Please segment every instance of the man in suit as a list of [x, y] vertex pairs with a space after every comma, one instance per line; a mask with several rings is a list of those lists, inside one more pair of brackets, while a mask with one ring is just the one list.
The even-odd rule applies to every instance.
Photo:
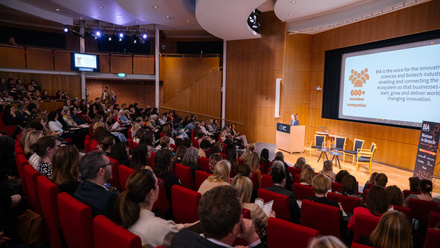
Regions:
[[110, 102], [110, 101], [112, 97], [108, 91], [108, 87], [105, 87], [101, 97], [102, 102], [105, 104], [111, 103]]
[[115, 193], [108, 190], [105, 184], [108, 180], [112, 178], [112, 163], [103, 151], [93, 151], [86, 154], [80, 161], [79, 167], [82, 181], [74, 193], [74, 197], [91, 208], [94, 216], [101, 214], [112, 220], [114, 205], [118, 195]]
[[243, 219], [241, 215], [242, 209], [236, 189], [229, 186], [217, 186], [204, 194], [199, 202], [198, 213], [200, 220], [200, 226], [203, 232], [204, 237], [187, 229], [184, 229], [175, 235], [171, 244], [171, 248], [197, 248], [201, 247], [218, 248], [231, 247], [237, 237], [240, 237], [247, 241], [250, 247], [255, 247], [260, 248], [264, 247], [255, 231], [254, 227], [250, 219]]
[[298, 205], [295, 196], [293, 192], [285, 189], [286, 181], [286, 175], [284, 166], [272, 166], [271, 173], [272, 177], [273, 185], [272, 187], [265, 188], [265, 189], [279, 194], [286, 195], [289, 197], [289, 206], [291, 221], [298, 224], [300, 223], [300, 220], [301, 210]]

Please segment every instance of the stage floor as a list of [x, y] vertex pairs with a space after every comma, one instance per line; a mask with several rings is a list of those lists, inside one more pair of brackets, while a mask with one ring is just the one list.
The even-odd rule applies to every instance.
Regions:
[[[402, 190], [409, 189], [409, 183], [408, 178], [413, 176], [413, 171], [408, 171], [384, 164], [373, 162], [372, 171], [386, 174], [388, 178], [388, 182], [387, 185], [396, 185]], [[318, 172], [322, 170], [323, 160], [322, 158], [319, 163], [317, 161], [321, 153], [313, 149], [310, 157], [310, 148], [305, 146], [305, 151], [302, 153], [295, 153], [291, 154], [281, 150], [280, 151], [284, 153], [285, 160], [288, 164], [293, 165], [299, 157], [304, 157], [307, 163]], [[370, 175], [368, 165], [361, 165], [356, 175], [356, 166], [352, 164], [352, 157], [348, 157], [344, 163], [342, 160], [342, 155], [340, 158], [341, 169], [345, 169], [351, 174], [355, 176], [360, 185], [364, 185], [369, 178]], [[271, 144], [259, 142], [256, 145], [256, 150], [259, 155], [263, 148], [267, 148], [270, 153], [270, 160], [273, 160], [275, 154], [278, 150], [276, 149], [275, 144]], [[433, 192], [433, 196], [437, 197], [440, 196], [440, 178], [434, 181]], [[335, 164], [335, 159], [333, 164], [334, 172], [338, 173], [340, 169]], [[328, 157], [331, 159], [332, 155]]]

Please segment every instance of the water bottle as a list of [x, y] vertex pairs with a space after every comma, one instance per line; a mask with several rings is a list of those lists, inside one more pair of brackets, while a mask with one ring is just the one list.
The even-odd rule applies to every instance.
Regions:
[[322, 143], [321, 149], [325, 149], [324, 144], [325, 146], [324, 140]]

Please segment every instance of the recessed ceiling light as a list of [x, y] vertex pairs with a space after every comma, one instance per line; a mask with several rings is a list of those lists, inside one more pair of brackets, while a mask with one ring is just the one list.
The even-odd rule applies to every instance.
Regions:
[[291, 13], [290, 12], [289, 16], [293, 16], [295, 14]]
[[61, 10], [58, 8], [54, 9], [58, 12]]
[[98, 6], [99, 9], [103, 9], [105, 7], [103, 6]]
[[134, 23], [138, 24], [141, 22], [137, 21]]
[[191, 20], [186, 20], [187, 23], [191, 22], [189, 21]]
[[298, 1], [293, 0], [289, 2], [293, 4], [297, 2]]
[[120, 15], [116, 15], [117, 18], [123, 17]]
[[155, 9], [157, 9], [159, 7], [155, 5], [155, 6], [152, 7]]
[[83, 17], [78, 18], [81, 20], [83, 20]]
[[166, 18], [169, 19], [174, 19], [174, 17], [167, 15]]
[[168, 15], [165, 17], [169, 19], [171, 17]]

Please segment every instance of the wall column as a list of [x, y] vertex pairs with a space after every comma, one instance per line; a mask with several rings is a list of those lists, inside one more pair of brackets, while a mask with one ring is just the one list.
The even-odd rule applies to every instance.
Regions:
[[222, 94], [221, 103], [221, 114], [222, 122], [221, 126], [223, 127], [225, 126], [226, 112], [226, 70], [227, 50], [227, 41], [225, 40], [223, 40], [223, 58], [222, 73], [223, 71], [222, 80], [222, 86], [221, 90]]
[[155, 107], [158, 108], [159, 108], [159, 98], [160, 94], [159, 89], [159, 79], [160, 73], [159, 62], [159, 46], [160, 48], [159, 39], [159, 30], [157, 25], [155, 25]]
[[[81, 20], [80, 23], [80, 35], [81, 33], [80, 40], [80, 53], [85, 53], [85, 44], [84, 31], [84, 27], [85, 23], [84, 20]], [[80, 76], [81, 86], [81, 99], [86, 99], [86, 78], [85, 73], [86, 72], [82, 71]]]

